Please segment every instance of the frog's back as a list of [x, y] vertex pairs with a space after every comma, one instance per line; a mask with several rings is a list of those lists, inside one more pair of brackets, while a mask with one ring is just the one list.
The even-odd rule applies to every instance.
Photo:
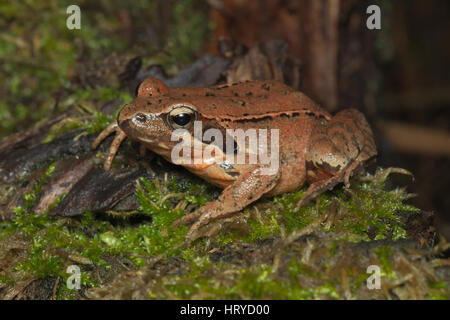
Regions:
[[242, 121], [255, 119], [255, 120], [267, 117], [275, 117], [283, 115], [290, 116], [296, 116], [302, 114], [312, 114], [317, 117], [323, 117], [329, 119], [330, 115], [317, 104], [304, 94], [295, 90], [281, 82], [253, 80], [209, 87], [205, 88], [192, 87], [176, 88], [171, 88], [171, 97], [177, 100], [189, 103], [196, 107], [204, 117], [217, 119], [219, 118], [225, 121]]

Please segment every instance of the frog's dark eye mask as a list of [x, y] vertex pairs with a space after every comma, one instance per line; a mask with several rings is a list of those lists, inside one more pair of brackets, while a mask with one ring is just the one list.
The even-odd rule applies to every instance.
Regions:
[[179, 105], [174, 108], [167, 114], [167, 118], [166, 120], [169, 126], [173, 129], [189, 129], [192, 127], [198, 116], [197, 111], [187, 106], [183, 105]]

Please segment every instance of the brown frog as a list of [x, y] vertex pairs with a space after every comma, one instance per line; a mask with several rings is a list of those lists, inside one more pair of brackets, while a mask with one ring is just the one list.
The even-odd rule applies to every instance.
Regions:
[[[305, 196], [296, 204], [296, 210], [307, 201], [342, 182], [348, 187], [350, 177], [363, 169], [366, 162], [376, 156], [377, 152], [371, 129], [363, 115], [355, 109], [342, 110], [333, 117], [305, 95], [284, 84], [274, 81], [248, 81], [202, 88], [198, 87], [185, 87], [169, 88], [158, 79], [148, 78], [139, 87], [137, 97], [123, 108], [118, 116], [117, 121], [101, 132], [92, 145], [94, 149], [111, 133], [116, 133], [103, 168], [108, 170], [121, 143], [126, 137], [139, 142], [143, 147], [151, 150], [169, 161], [180, 164], [207, 181], [224, 189], [217, 200], [206, 204], [175, 222], [175, 226], [181, 223], [193, 223], [186, 240], [193, 240], [196, 230], [213, 220], [230, 216], [262, 197], [268, 197], [297, 190], [306, 182], [310, 184]], [[199, 161], [174, 161], [172, 152], [180, 142], [172, 138], [175, 130], [183, 128], [202, 151], [212, 143], [194, 133], [194, 123], [202, 123], [203, 132], [211, 128], [219, 130], [227, 139], [227, 129], [241, 129], [245, 132], [250, 129], [269, 129], [267, 141], [271, 141], [273, 129], [278, 129], [279, 145], [272, 145], [267, 154], [277, 153], [277, 170], [268, 174], [262, 172], [269, 165], [260, 163], [230, 163], [226, 161], [212, 161], [211, 157], [204, 157]], [[226, 154], [243, 152], [247, 161], [251, 153], [250, 149], [235, 140], [233, 144], [215, 145], [211, 154], [216, 159], [225, 159]]]

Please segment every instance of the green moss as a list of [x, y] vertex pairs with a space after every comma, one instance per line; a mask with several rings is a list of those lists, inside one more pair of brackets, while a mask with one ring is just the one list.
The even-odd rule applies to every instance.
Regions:
[[[95, 5], [85, 2], [79, 4], [82, 16], [81, 23], [81, 30], [68, 30], [66, 24], [66, 8], [73, 3], [68, 0], [43, 2], [34, 0], [23, 2], [14, 2], [2, 3], [2, 14], [0, 18], [0, 48], [1, 72], [4, 76], [0, 80], [0, 139], [8, 134], [25, 128], [33, 123], [72, 105], [73, 96], [65, 101], [59, 101], [68, 92], [79, 91], [78, 82], [72, 80], [75, 74], [87, 77], [83, 73], [84, 67], [91, 62], [98, 62], [100, 66], [105, 57], [114, 54], [118, 56], [138, 55], [146, 57], [145, 61], [163, 62], [170, 72], [186, 66], [193, 61], [207, 39], [207, 35], [211, 28], [208, 15], [208, 7], [200, 0], [182, 0], [174, 1], [169, 4], [165, 1], [143, 1], [128, 3], [117, 1], [96, 3]], [[138, 30], [136, 36], [127, 42], [128, 37], [123, 37], [123, 25], [121, 17], [124, 13], [128, 14], [134, 28]], [[152, 29], [158, 34], [157, 41], [152, 41], [138, 31], [149, 27], [150, 20]], [[111, 89], [104, 88], [101, 96], [111, 96]], [[167, 17], [161, 17], [161, 11], [167, 12]]]
[[[36, 215], [30, 212], [39, 193], [55, 168], [52, 164], [38, 180], [30, 193], [25, 196], [24, 205], [16, 209], [17, 217], [11, 222], [0, 222], [0, 232], [5, 242], [13, 233], [19, 233], [31, 240], [27, 258], [16, 266], [15, 270], [37, 277], [56, 276], [66, 280], [69, 275], [65, 273], [66, 266], [75, 263], [68, 259], [68, 255], [81, 257], [97, 268], [111, 269], [110, 263], [106, 262], [105, 257], [126, 257], [138, 267], [145, 266], [150, 259], [159, 256], [167, 258], [181, 255], [190, 268], [187, 273], [173, 275], [154, 280], [154, 288], [165, 288], [148, 291], [151, 298], [214, 298], [239, 299], [243, 298], [260, 299], [310, 299], [325, 298], [340, 299], [338, 289], [340, 282], [302, 263], [300, 258], [293, 259], [288, 267], [289, 278], [280, 278], [270, 265], [261, 264], [245, 267], [238, 267], [223, 263], [212, 263], [208, 257], [208, 246], [221, 246], [232, 241], [256, 243], [261, 240], [280, 236], [283, 229], [286, 236], [303, 229], [318, 221], [325, 213], [329, 218], [339, 214], [339, 219], [334, 219], [330, 226], [326, 221], [318, 225], [318, 229], [327, 233], [335, 233], [336, 240], [328, 249], [332, 257], [336, 247], [336, 241], [341, 240], [361, 241], [367, 239], [367, 229], [372, 225], [386, 223], [389, 227], [380, 227], [378, 232], [379, 238], [391, 236], [395, 226], [401, 227], [399, 218], [404, 210], [416, 210], [402, 203], [409, 197], [404, 190], [398, 189], [386, 191], [379, 172], [365, 181], [353, 181], [351, 196], [341, 189], [322, 194], [316, 201], [311, 201], [297, 212], [293, 210], [298, 200], [304, 195], [306, 187], [297, 192], [277, 196], [273, 201], [263, 200], [245, 210], [244, 217], [249, 226], [249, 232], [243, 233], [222, 229], [218, 236], [208, 240], [198, 240], [189, 247], [185, 247], [184, 240], [188, 227], [172, 228], [172, 223], [185, 214], [182, 208], [188, 205], [198, 207], [214, 199], [207, 183], [197, 179], [181, 184], [172, 178], [149, 180], [140, 178], [136, 184], [136, 195], [140, 205], [135, 214], [149, 218], [136, 225], [127, 223], [128, 217], [109, 216], [102, 218], [88, 211], [80, 218], [51, 219], [45, 215]], [[378, 255], [384, 275], [395, 280], [396, 274], [390, 260], [392, 253], [388, 247], [381, 247], [373, 251]], [[351, 284], [352, 293], [367, 279], [367, 274], [356, 275], [349, 269], [349, 274], [354, 280]], [[83, 271], [85, 288], [97, 285], [99, 280], [91, 271]], [[58, 294], [59, 298], [74, 298], [74, 294], [63, 283]], [[315, 278], [316, 285], [303, 286], [301, 277]], [[442, 291], [438, 288], [435, 293], [430, 292], [430, 298], [442, 298]], [[265, 206], [266, 210], [259, 212], [257, 206]], [[370, 217], [363, 217], [363, 212]]]
[[0, 284], [11, 285], [11, 286], [15, 284], [14, 280], [7, 276], [2, 274], [0, 274]]
[[50, 275], [56, 275], [60, 274], [61, 267], [61, 263], [59, 257], [54, 255], [49, 254], [47, 250], [48, 243], [46, 242], [49, 240], [41, 237], [36, 237], [33, 242], [33, 243], [29, 249], [29, 258], [26, 262], [20, 263], [15, 267], [15, 271], [21, 270], [23, 271], [32, 273], [40, 278], [44, 278]]
[[447, 282], [443, 281], [433, 281], [435, 282], [431, 282], [428, 284], [430, 291], [428, 294], [428, 298], [434, 300], [448, 300], [450, 299], [449, 292], [450, 290]]
[[297, 192], [284, 194], [274, 198], [272, 208], [262, 212], [257, 211], [256, 206], [251, 207], [244, 212], [252, 232], [246, 235], [228, 232], [219, 236], [221, 243], [225, 244], [237, 239], [248, 242], [253, 242], [279, 235], [283, 227], [287, 237], [293, 232], [301, 230], [320, 218], [324, 214], [333, 219], [331, 224], [321, 223], [317, 229], [327, 232], [340, 232], [339, 238], [354, 242], [367, 241], [371, 240], [369, 236], [369, 230], [375, 228], [375, 240], [390, 239], [396, 240], [406, 238], [406, 232], [401, 225], [401, 217], [407, 212], [417, 212], [419, 209], [404, 203], [412, 196], [403, 189], [385, 190], [384, 181], [386, 177], [384, 169], [379, 169], [375, 175], [367, 177], [366, 181], [353, 181], [352, 187], [348, 194], [340, 187], [321, 195], [314, 200], [308, 202], [296, 212], [294, 210], [296, 203], [306, 194], [307, 186]]
[[394, 269], [391, 264], [390, 259], [392, 255], [392, 252], [390, 248], [386, 246], [380, 246], [382, 247], [373, 250], [378, 256], [381, 266], [381, 274], [382, 276], [386, 276], [393, 280], [397, 280], [397, 276]]
[[[69, 117], [64, 119], [53, 126], [47, 136], [43, 141], [44, 144], [51, 141], [56, 137], [74, 130], [84, 130], [84, 134], [93, 134], [104, 129], [110, 124], [116, 120], [118, 114], [124, 105], [132, 100], [132, 97], [126, 92], [122, 91], [118, 88], [108, 88], [98, 87], [94, 89], [90, 89], [78, 90], [61, 102], [64, 105], [71, 105], [76, 104], [81, 115], [78, 117]], [[107, 115], [101, 112], [97, 111], [93, 104], [98, 103], [102, 103], [114, 100], [120, 98], [121, 102], [112, 115]]]
[[68, 87], [68, 81], [75, 65], [77, 52], [76, 39], [81, 40], [87, 48], [117, 50], [123, 47], [123, 41], [112, 33], [103, 37], [104, 29], [94, 25], [88, 14], [83, 15], [82, 24], [82, 32], [75, 30], [68, 30], [66, 26], [66, 8], [72, 3], [68, 1], [53, 1], [45, 3], [37, 1], [27, 1], [26, 3], [20, 2], [2, 3], [2, 14], [0, 22], [3, 31], [0, 31], [0, 57], [3, 62], [1, 69], [4, 76], [0, 82], [1, 86], [5, 92], [0, 102], [0, 137], [16, 128], [22, 128], [28, 123], [32, 123], [45, 117], [55, 107], [55, 102], [52, 96], [58, 89]]
[[56, 163], [52, 163], [46, 170], [40, 178], [36, 181], [34, 186], [31, 192], [24, 194], [24, 200], [23, 205], [14, 208], [15, 218], [12, 223], [14, 227], [11, 225], [6, 224], [2, 229], [9, 233], [15, 229], [20, 230], [23, 235], [30, 237], [34, 236], [36, 232], [44, 228], [48, 220], [45, 214], [41, 215], [29, 214], [29, 210], [34, 206], [36, 199], [41, 192], [43, 186], [49, 179], [51, 175], [54, 171], [56, 167]]
[[[204, 194], [206, 185], [187, 184], [179, 186], [175, 180], [155, 181], [140, 179], [137, 183], [136, 194], [140, 203], [139, 214], [151, 216], [152, 221], [142, 222], [137, 227], [125, 223], [115, 226], [111, 223], [120, 218], [100, 220], [92, 212], [87, 212], [79, 219], [66, 218], [62, 219], [51, 219], [44, 214], [40, 216], [29, 211], [34, 205], [35, 199], [55, 168], [52, 164], [37, 182], [32, 192], [26, 195], [25, 206], [16, 209], [16, 218], [10, 222], [0, 222], [0, 228], [3, 232], [5, 242], [14, 233], [19, 233], [27, 239], [31, 240], [27, 258], [15, 266], [14, 271], [21, 271], [32, 276], [43, 278], [52, 275], [67, 279], [69, 275], [65, 271], [65, 266], [74, 262], [67, 259], [68, 255], [81, 257], [96, 266], [108, 269], [109, 265], [103, 258], [108, 255], [119, 256], [125, 256], [137, 266], [142, 266], [151, 258], [160, 254], [168, 257], [180, 254], [183, 250], [182, 246], [187, 230], [187, 226], [182, 226], [176, 229], [172, 229], [172, 223], [183, 215], [183, 211], [173, 207], [186, 192], [190, 202], [203, 205], [209, 197]], [[84, 286], [92, 286], [95, 282], [88, 273], [83, 273], [85, 277]], [[74, 294], [65, 287], [65, 281], [61, 290], [70, 296], [60, 296], [68, 298]], [[89, 236], [84, 232], [87, 227], [94, 236]]]
[[182, 276], [168, 276], [154, 281], [155, 289], [161, 285], [166, 289], [162, 291], [150, 289], [149, 294], [150, 298], [163, 298], [174, 297], [184, 299], [198, 298], [207, 299], [209, 298], [216, 299], [306, 299], [329, 298], [338, 299], [339, 295], [333, 282], [326, 280], [322, 284], [315, 287], [303, 287], [297, 276], [303, 272], [305, 268], [299, 266], [299, 262], [293, 261], [289, 268], [291, 276], [290, 280], [282, 279], [274, 273], [272, 267], [264, 264], [259, 265], [246, 268], [236, 268], [226, 264], [213, 264], [206, 258], [197, 258], [190, 261], [191, 270]]
[[[179, 1], [175, 3], [173, 10], [174, 27], [168, 39], [165, 51], [170, 53], [172, 64], [177, 64], [186, 65], [191, 62], [194, 55], [201, 49], [204, 44], [204, 40], [207, 38], [208, 32], [212, 29], [212, 25], [208, 23], [208, 18], [205, 12], [197, 9], [201, 3], [199, 0], [190, 0], [186, 1]], [[189, 16], [189, 20], [185, 18]]]

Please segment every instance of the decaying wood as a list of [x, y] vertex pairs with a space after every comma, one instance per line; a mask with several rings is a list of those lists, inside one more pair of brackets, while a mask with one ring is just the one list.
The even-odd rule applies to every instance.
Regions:
[[337, 82], [338, 60], [339, 30], [338, 25], [340, 0], [309, 1], [305, 0], [300, 3], [300, 16], [302, 29], [300, 34], [302, 50], [302, 57], [305, 62], [304, 67], [304, 91], [309, 93], [314, 100], [319, 102], [331, 111], [336, 109], [338, 104], [338, 87]]
[[217, 43], [221, 39], [228, 39], [250, 48], [275, 39], [281, 39], [289, 45], [289, 52], [302, 63], [301, 86], [297, 88], [311, 97], [329, 111], [347, 108], [356, 108], [367, 114], [374, 114], [374, 87], [375, 73], [373, 57], [373, 46], [375, 33], [366, 27], [366, 9], [371, 3], [366, 0], [264, 0], [258, 1], [216, 0], [211, 2], [211, 18], [217, 26], [208, 47], [209, 53], [218, 54], [221, 50]]

